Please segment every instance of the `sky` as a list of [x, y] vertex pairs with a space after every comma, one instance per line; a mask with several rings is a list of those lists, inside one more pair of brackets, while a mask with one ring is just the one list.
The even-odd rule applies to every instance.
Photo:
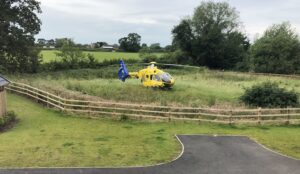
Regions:
[[[118, 39], [125, 36], [129, 33], [135, 32], [142, 36], [142, 43], [159, 43], [163, 46], [171, 44], [172, 40], [171, 29], [179, 23], [181, 19], [192, 15], [195, 8], [201, 4], [202, 0], [40, 0], [43, 13], [39, 15], [42, 21], [42, 30], [36, 38], [41, 38], [50, 39], [66, 37], [74, 39], [75, 42], [87, 44], [99, 41], [105, 41], [111, 44], [118, 43]], [[251, 40], [262, 34], [270, 25], [280, 23], [284, 21], [289, 21], [299, 34], [300, 32], [300, 0], [225, 0], [239, 12], [241, 21], [243, 25], [243, 30]]]

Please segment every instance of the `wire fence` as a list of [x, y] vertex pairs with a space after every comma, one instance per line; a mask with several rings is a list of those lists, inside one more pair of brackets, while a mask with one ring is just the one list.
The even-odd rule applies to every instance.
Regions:
[[217, 109], [205, 108], [183, 107], [175, 107], [163, 106], [122, 103], [82, 100], [76, 100], [68, 98], [64, 98], [40, 89], [21, 83], [12, 82], [6, 89], [10, 92], [12, 92], [23, 95], [32, 99], [37, 102], [42, 104], [48, 107], [55, 108], [61, 111], [76, 113], [88, 114], [97, 117], [102, 115], [117, 116], [126, 116], [131, 118], [163, 120], [168, 121], [174, 120], [204, 122], [226, 124], [300, 124], [300, 108], [289, 108], [267, 109], [258, 108], [256, 109]]

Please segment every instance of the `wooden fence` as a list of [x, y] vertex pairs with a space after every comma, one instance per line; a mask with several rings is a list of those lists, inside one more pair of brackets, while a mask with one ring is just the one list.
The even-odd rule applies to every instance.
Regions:
[[225, 124], [300, 124], [300, 108], [270, 109], [264, 109], [260, 108], [254, 109], [216, 109], [204, 108], [182, 107], [157, 106], [151, 105], [145, 105], [122, 103], [117, 103], [98, 101], [77, 100], [64, 98], [26, 84], [13, 82], [5, 88], [10, 92], [18, 93], [31, 98], [35, 100], [36, 102], [44, 104], [45, 106], [58, 109], [62, 111], [87, 114], [94, 116], [104, 115], [115, 116], [126, 116], [131, 118], [150, 119], [157, 119], [169, 121], [176, 120], [188, 121], [205, 122]]

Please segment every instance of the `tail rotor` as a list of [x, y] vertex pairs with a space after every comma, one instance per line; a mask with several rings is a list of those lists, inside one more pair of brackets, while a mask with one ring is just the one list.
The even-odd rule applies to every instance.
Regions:
[[118, 72], [119, 79], [124, 82], [125, 82], [125, 80], [129, 77], [129, 73], [124, 61], [122, 60], [120, 60], [120, 68]]

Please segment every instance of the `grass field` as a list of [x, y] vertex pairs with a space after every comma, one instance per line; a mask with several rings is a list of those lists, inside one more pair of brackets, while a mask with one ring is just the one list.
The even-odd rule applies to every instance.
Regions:
[[[94, 55], [97, 60], [101, 62], [101, 61], [105, 60], [118, 59], [125, 59], [123, 60], [130, 59], [139, 59], [139, 53], [134, 53], [116, 52], [98, 52], [84, 51], [85, 54], [89, 54], [87, 53]], [[40, 53], [43, 57], [43, 62], [49, 62], [52, 60], [59, 60], [59, 58], [57, 58], [55, 53], [58, 51], [52, 50], [44, 50]], [[157, 56], [161, 56], [163, 54], [161, 53], [156, 53]]]
[[8, 109], [14, 111], [18, 114], [20, 121], [15, 127], [7, 132], [0, 133], [0, 167], [66, 167], [75, 166], [79, 167], [94, 166], [124, 166], [149, 165], [168, 161], [180, 154], [181, 146], [174, 137], [175, 134], [222, 134], [245, 135], [263, 144], [272, 149], [280, 152], [300, 159], [300, 145], [299, 126], [269, 126], [257, 127], [217, 125], [185, 123], [169, 123], [126, 121], [124, 122], [106, 118], [94, 120], [67, 115], [51, 110], [43, 108], [27, 99], [9, 93], [8, 98]]
[[[123, 83], [117, 79], [117, 73], [118, 67], [108, 67], [96, 70], [76, 70], [30, 75], [17, 77], [13, 75], [12, 80], [25, 82], [41, 88], [51, 89], [55, 91], [66, 92], [71, 92], [73, 91], [98, 97], [105, 100], [109, 100], [121, 102], [128, 102], [163, 105], [180, 105], [184, 106], [213, 107], [225, 108], [232, 107], [245, 107], [239, 102], [239, 97], [243, 94], [244, 88], [249, 87], [255, 84], [267, 81], [271, 81], [278, 82], [283, 87], [300, 93], [300, 80], [278, 77], [260, 76], [250, 75], [232, 72], [224, 72], [212, 71], [205, 69], [166, 69], [166, 71], [171, 73], [176, 79], [175, 85], [173, 89], [164, 91], [144, 88], [138, 79], [130, 79]], [[132, 71], [137, 70], [142, 67], [128, 67]]]

